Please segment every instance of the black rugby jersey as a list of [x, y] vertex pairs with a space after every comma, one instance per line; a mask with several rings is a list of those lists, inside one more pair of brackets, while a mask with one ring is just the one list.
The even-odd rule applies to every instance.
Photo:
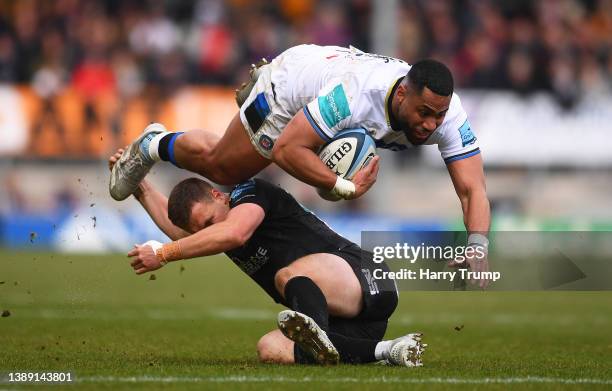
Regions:
[[339, 235], [312, 213], [300, 205], [294, 197], [279, 187], [259, 179], [252, 179], [237, 185], [230, 194], [230, 209], [247, 202], [259, 205], [265, 211], [265, 217], [248, 241], [241, 247], [225, 252], [231, 259], [238, 266], [256, 282], [277, 302], [282, 302], [282, 298], [276, 290], [274, 283], [274, 277], [277, 271], [304, 256], [316, 253], [334, 253], [346, 248], [358, 245]]

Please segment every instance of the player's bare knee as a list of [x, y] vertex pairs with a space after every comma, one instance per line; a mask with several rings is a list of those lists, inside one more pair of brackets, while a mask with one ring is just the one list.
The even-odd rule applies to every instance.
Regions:
[[257, 344], [257, 351], [260, 362], [269, 363], [289, 364], [293, 362], [292, 361], [287, 353], [283, 351], [283, 347], [274, 332], [265, 335], [260, 338]]
[[270, 347], [269, 336], [267, 335], [263, 335], [259, 340], [257, 344], [257, 351], [258, 357], [261, 362], [271, 362], [272, 360], [272, 356]]
[[278, 292], [284, 297], [284, 290], [287, 282], [291, 279], [297, 276], [303, 275], [298, 269], [290, 265], [281, 269], [276, 273], [274, 278], [275, 286]]

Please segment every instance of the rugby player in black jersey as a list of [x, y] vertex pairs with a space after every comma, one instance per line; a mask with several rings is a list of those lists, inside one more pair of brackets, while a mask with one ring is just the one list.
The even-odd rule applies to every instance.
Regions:
[[[278, 314], [278, 329], [263, 335], [256, 346], [261, 361], [280, 363], [365, 363], [384, 360], [391, 364], [411, 367], [421, 365], [421, 355], [426, 345], [421, 343], [421, 335], [416, 333], [391, 340], [383, 340], [389, 318], [397, 306], [398, 294], [394, 280], [373, 279], [374, 269], [389, 270], [384, 263], [373, 263], [371, 254], [336, 233], [281, 188], [259, 179], [249, 180], [236, 186], [230, 194], [223, 193], [201, 179], [192, 178], [180, 182], [167, 198], [146, 181], [142, 181], [135, 196], [157, 225], [173, 242], [162, 244], [153, 240], [137, 246], [129, 253], [131, 265], [138, 275], [156, 270], [173, 261], [224, 253], [259, 285], [274, 301], [290, 308]], [[108, 160], [111, 168], [124, 151], [120, 150]]]

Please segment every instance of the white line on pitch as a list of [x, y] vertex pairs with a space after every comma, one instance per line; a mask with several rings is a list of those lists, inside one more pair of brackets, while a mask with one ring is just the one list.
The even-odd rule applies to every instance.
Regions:
[[[15, 317], [38, 319], [58, 319], [127, 320], [134, 319], [173, 320], [221, 319], [232, 320], [258, 320], [275, 319], [277, 312], [269, 309], [262, 309], [227, 307], [217, 307], [205, 309], [200, 308], [194, 309], [145, 308], [137, 309], [114, 309], [87, 307], [83, 308], [56, 308], [34, 309], [26, 308], [16, 308], [12, 312]], [[479, 319], [480, 323], [518, 325], [547, 324], [568, 325], [586, 322], [599, 325], [610, 324], [612, 320], [609, 316], [597, 315], [584, 319], [577, 316], [567, 315], [545, 316], [539, 314], [497, 313], [485, 318]], [[424, 324], [457, 324], [463, 322], [470, 317], [455, 313], [441, 312], [428, 314], [414, 315], [403, 314], [392, 319], [392, 323], [401, 325]]]
[[600, 384], [605, 385], [612, 384], [612, 379], [599, 379], [581, 378], [575, 379], [540, 377], [536, 377], [484, 378], [465, 379], [461, 378], [445, 378], [435, 377], [431, 378], [375, 377], [364, 378], [348, 377], [331, 378], [327, 377], [295, 377], [273, 376], [236, 376], [214, 377], [156, 377], [152, 376], [124, 377], [101, 376], [99, 377], [85, 377], [74, 379], [79, 382], [101, 383], [105, 382], [114, 383], [240, 383], [316, 383], [394, 383], [417, 384], [504, 384], [527, 383], [570, 384]]

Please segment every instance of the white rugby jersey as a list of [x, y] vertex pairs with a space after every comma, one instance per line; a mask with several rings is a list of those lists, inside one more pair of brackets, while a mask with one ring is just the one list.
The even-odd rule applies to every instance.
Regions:
[[[332, 46], [301, 45], [289, 49], [272, 61], [273, 70], [271, 79], [278, 92], [275, 97], [290, 117], [303, 109], [308, 120], [320, 136], [327, 142], [340, 130], [360, 127], [366, 129], [375, 140], [377, 147], [398, 151], [413, 147], [402, 131], [392, 130], [389, 114], [391, 96], [400, 79], [407, 74], [411, 66], [402, 60], [363, 52], [357, 49]], [[443, 122], [427, 140], [424, 145], [437, 144], [442, 156], [446, 163], [466, 158], [480, 153], [479, 147], [458, 96], [453, 94], [450, 105]]]

